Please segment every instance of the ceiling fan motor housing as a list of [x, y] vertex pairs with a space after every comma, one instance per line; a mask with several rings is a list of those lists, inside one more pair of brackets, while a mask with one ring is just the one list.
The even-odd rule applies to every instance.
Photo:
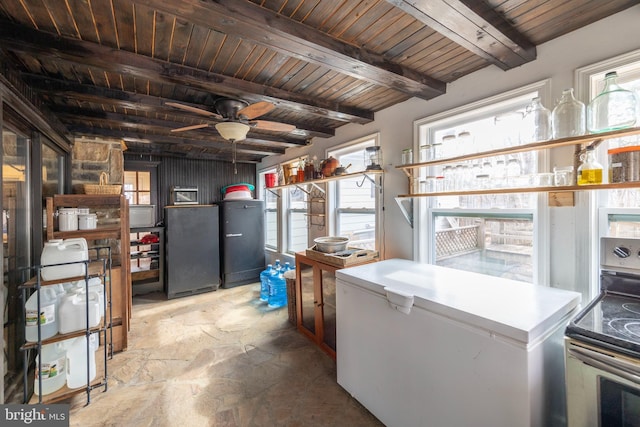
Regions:
[[214, 105], [219, 114], [225, 118], [230, 119], [239, 119], [238, 112], [249, 105], [247, 102], [241, 100], [233, 99], [226, 99], [222, 98], [215, 101]]

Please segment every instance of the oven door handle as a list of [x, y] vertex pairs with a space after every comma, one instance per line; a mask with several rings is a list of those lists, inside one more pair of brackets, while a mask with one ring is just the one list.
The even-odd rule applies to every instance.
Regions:
[[638, 367], [628, 362], [587, 349], [576, 347], [571, 347], [568, 351], [570, 355], [584, 363], [597, 369], [599, 369], [607, 373], [618, 376], [636, 384], [640, 385], [640, 371]]

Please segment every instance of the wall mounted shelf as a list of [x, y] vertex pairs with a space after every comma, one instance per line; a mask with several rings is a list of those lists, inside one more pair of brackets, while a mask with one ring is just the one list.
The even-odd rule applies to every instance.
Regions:
[[587, 143], [592, 144], [604, 140], [612, 139], [640, 134], [640, 127], [636, 127], [627, 129], [596, 134], [591, 134], [525, 144], [509, 147], [481, 152], [460, 156], [448, 158], [438, 159], [432, 161], [400, 165], [395, 167], [404, 171], [407, 176], [411, 177], [411, 170], [430, 166], [474, 160], [489, 157], [555, 148], [567, 146], [574, 146]]
[[[273, 190], [292, 187], [296, 187], [308, 193], [307, 186], [310, 185], [317, 188], [324, 193], [324, 189], [317, 186], [317, 184], [349, 178], [353, 178], [355, 177], [362, 176], [366, 179], [368, 179], [375, 184], [375, 180], [370, 176], [375, 175], [379, 175], [385, 172], [382, 170], [370, 170], [366, 171], [363, 171], [339, 175], [324, 178], [305, 181], [297, 183], [294, 183], [276, 186], [268, 188], [268, 190]], [[304, 185], [304, 189], [300, 188]]]

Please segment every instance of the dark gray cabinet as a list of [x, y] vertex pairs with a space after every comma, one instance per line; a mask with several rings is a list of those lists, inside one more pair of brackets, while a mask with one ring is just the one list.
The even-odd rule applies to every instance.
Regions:
[[220, 284], [219, 224], [218, 205], [187, 205], [183, 206], [166, 206], [164, 219], [165, 223], [165, 290], [168, 299], [217, 290]]

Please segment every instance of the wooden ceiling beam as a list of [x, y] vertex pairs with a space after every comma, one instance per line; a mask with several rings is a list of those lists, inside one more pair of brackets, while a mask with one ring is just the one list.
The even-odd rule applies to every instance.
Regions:
[[484, 1], [467, 0], [385, 0], [449, 39], [504, 70], [508, 70], [536, 59], [536, 49], [534, 44], [518, 31]]
[[[110, 88], [100, 87], [47, 77], [39, 75], [22, 73], [21, 77], [34, 90], [52, 97], [60, 97], [67, 100], [72, 99], [79, 103], [86, 102], [108, 105], [125, 109], [130, 109], [135, 111], [169, 115], [186, 120], [199, 120], [205, 123], [214, 124], [220, 121], [209, 119], [181, 111], [175, 108], [166, 106], [166, 102], [174, 102], [187, 103], [195, 107], [206, 110], [213, 110], [214, 107], [206, 105], [189, 103], [181, 99], [162, 98]], [[292, 133], [308, 139], [313, 137], [328, 138], [335, 135], [335, 130], [331, 128], [315, 126], [300, 122], [286, 122], [297, 127]]]
[[[207, 141], [163, 135], [160, 135], [147, 133], [144, 127], [136, 125], [126, 130], [110, 128], [101, 128], [84, 124], [78, 121], [78, 124], [70, 126], [70, 130], [77, 135], [98, 136], [121, 139], [127, 144], [131, 142], [139, 144], [157, 145], [163, 147], [172, 145], [189, 146], [218, 150], [225, 155], [224, 160], [231, 160], [232, 148], [231, 143], [227, 142], [223, 144], [212, 141]], [[250, 145], [240, 143], [236, 143], [238, 156], [244, 160], [258, 161], [265, 156], [284, 153], [284, 149], [279, 148], [265, 149], [258, 148]]]
[[278, 107], [339, 121], [365, 124], [373, 121], [374, 115], [372, 111], [350, 107], [284, 90], [220, 74], [205, 71], [182, 65], [168, 63], [164, 61], [122, 50], [118, 50], [90, 42], [58, 36], [35, 30], [4, 20], [0, 20], [0, 42], [5, 50], [27, 53], [36, 57], [46, 57], [83, 66], [94, 67], [104, 71], [129, 75], [144, 79], [163, 83], [184, 85], [220, 95], [241, 98], [249, 102], [268, 101], [273, 103]]
[[254, 42], [267, 48], [298, 59], [316, 64], [373, 84], [389, 88], [408, 95], [428, 100], [445, 93], [446, 89], [445, 83], [388, 60], [383, 56], [355, 45], [346, 43], [325, 33], [246, 0], [220, 0], [205, 2], [198, 0], [183, 0], [177, 3], [164, 0], [134, 0], [134, 2], [162, 11], [198, 25]]

